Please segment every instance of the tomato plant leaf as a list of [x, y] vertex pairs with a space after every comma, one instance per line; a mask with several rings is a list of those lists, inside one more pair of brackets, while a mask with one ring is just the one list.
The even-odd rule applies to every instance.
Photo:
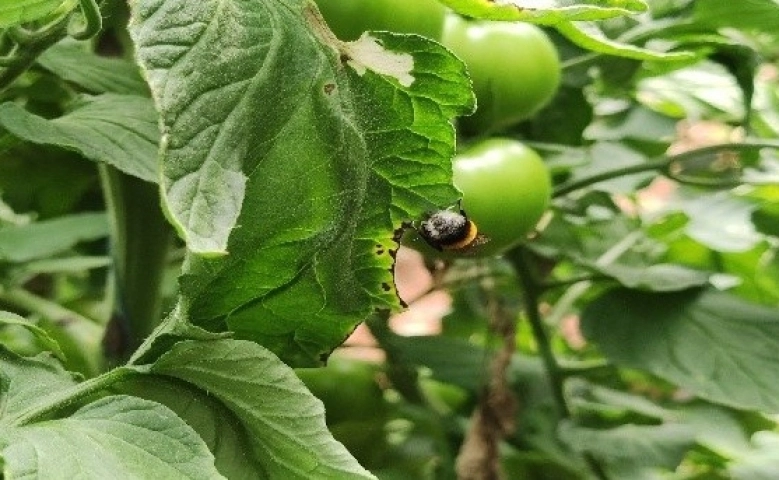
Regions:
[[158, 177], [156, 164], [159, 139], [157, 116], [151, 101], [143, 97], [131, 95], [105, 94], [97, 97], [85, 97], [83, 103], [67, 114], [55, 119], [48, 120], [28, 112], [16, 103], [5, 103], [0, 106], [0, 124], [15, 136], [32, 143], [56, 146], [76, 151], [88, 159], [112, 165], [124, 172], [150, 182], [156, 182]]
[[77, 383], [72, 374], [66, 372], [58, 361], [48, 354], [42, 354], [35, 357], [22, 357], [0, 346], [0, 402], [4, 406], [0, 420], [0, 425], [7, 425], [12, 424], [16, 417], [24, 411], [37, 405], [46, 404], [47, 400], [57, 395], [59, 391], [73, 386]]
[[[424, 173], [423, 166], [447, 157], [448, 146], [434, 146], [430, 151], [417, 151], [419, 143], [452, 138], [448, 119], [456, 113], [466, 113], [473, 104], [464, 79], [452, 74], [464, 71], [460, 64], [434, 43], [411, 37], [404, 42], [394, 41], [397, 49], [414, 49], [425, 56], [414, 65], [416, 81], [410, 89], [372, 72], [372, 96], [385, 99], [358, 109], [360, 98], [347, 87], [348, 80], [339, 63], [334, 46], [319, 42], [304, 19], [304, 10], [312, 9], [300, 0], [242, 3], [202, 2], [197, 10], [180, 10], [178, 1], [150, 0], [134, 4], [131, 31], [138, 49], [138, 57], [164, 121], [163, 172], [166, 205], [176, 226], [192, 251], [207, 254], [225, 253], [228, 237], [238, 218], [249, 179], [264, 180], [265, 197], [283, 199], [300, 208], [315, 209], [279, 192], [280, 184], [268, 178], [296, 175], [295, 192], [306, 193], [309, 204], [313, 196], [321, 210], [331, 203], [345, 214], [339, 196], [349, 189], [348, 196], [358, 198], [369, 182], [367, 167], [377, 157], [366, 157], [365, 128], [393, 118], [414, 142], [408, 147], [389, 125], [377, 132], [383, 148], [392, 147], [402, 152], [382, 151], [384, 155], [401, 152], [411, 156], [403, 162], [408, 170], [416, 160], [415, 173]], [[376, 52], [363, 55], [351, 50], [368, 42], [345, 45], [343, 53], [352, 73], [364, 70], [364, 61]], [[355, 126], [355, 117], [373, 115], [374, 124]], [[332, 174], [343, 168], [340, 190], [334, 189]], [[414, 196], [433, 186], [423, 177]], [[181, 39], [182, 24], [197, 33]], [[403, 100], [395, 105], [386, 101], [396, 93]], [[275, 25], [273, 29], [256, 28], [269, 22]], [[434, 129], [431, 120], [438, 117], [440, 126]], [[373, 108], [390, 109], [374, 113]], [[374, 167], [387, 167], [382, 161]]]
[[770, 480], [779, 476], [779, 434], [771, 431], [761, 431], [754, 434], [751, 440], [753, 445], [754, 449], [743, 455], [728, 465], [728, 472], [733, 480]]
[[727, 27], [743, 29], [749, 31], [760, 31], [775, 35], [779, 28], [779, 4], [774, 0], [744, 0], [738, 3], [730, 2], [723, 2], [716, 0], [695, 0], [693, 18], [698, 25], [705, 25], [716, 28]]
[[20, 226], [0, 229], [0, 261], [19, 263], [43, 258], [63, 252], [81, 242], [107, 237], [109, 229], [107, 219], [104, 213], [80, 213], [51, 219]]
[[267, 350], [252, 342], [228, 339], [207, 342], [185, 341], [178, 343], [151, 366], [151, 373], [179, 379], [197, 387], [201, 395], [219, 400], [241, 425], [245, 432], [242, 440], [246, 455], [252, 455], [270, 478], [298, 479], [321, 478], [365, 479], [374, 477], [360, 466], [340, 443], [335, 441], [325, 425], [323, 406], [306, 388], [293, 371]]
[[[72, 213], [76, 207], [94, 187], [97, 180], [94, 165], [72, 152], [53, 147], [41, 146], [25, 143], [19, 143], [0, 155], [0, 188], [3, 198], [19, 212], [31, 213], [40, 220]], [[9, 141], [14, 139], [6, 137]]]
[[710, 59], [720, 64], [733, 76], [742, 92], [742, 97], [743, 107], [745, 112], [744, 123], [748, 124], [751, 113], [755, 87], [754, 77], [760, 64], [758, 52], [746, 45], [734, 44], [729, 45], [721, 45], [717, 46], [715, 52], [710, 55]]
[[671, 203], [670, 207], [684, 212], [689, 219], [689, 223], [685, 226], [686, 233], [692, 238], [714, 250], [725, 252], [742, 252], [755, 247], [762, 239], [752, 223], [751, 217], [752, 213], [757, 207], [754, 203], [742, 198], [736, 197], [727, 192], [716, 192], [708, 195], [701, 194], [690, 198], [680, 198]]
[[0, 431], [4, 472], [7, 478], [31, 477], [53, 479], [159, 478], [172, 479], [223, 479], [213, 466], [213, 457], [200, 437], [168, 408], [154, 402], [128, 396], [109, 396], [96, 401], [81, 408], [69, 417]]
[[567, 21], [556, 23], [554, 26], [562, 35], [575, 44], [583, 48], [597, 53], [611, 55], [639, 60], [666, 61], [682, 61], [694, 59], [696, 54], [692, 52], [665, 52], [639, 47], [609, 39], [595, 22], [577, 22]]
[[71, 9], [77, 4], [77, 0], [0, 0], [0, 28], [3, 28], [44, 18], [58, 11], [65, 12]]
[[550, 25], [565, 21], [580, 20], [596, 20], [610, 18], [644, 12], [648, 8], [642, 0], [586, 0], [573, 2], [561, 0], [504, 0], [500, 1], [488, 0], [441, 0], [441, 2], [460, 14], [475, 18], [494, 20], [522, 21]]
[[[458, 386], [476, 392], [483, 386], [484, 379], [482, 370], [485, 362], [489, 357], [489, 351], [479, 347], [463, 339], [440, 336], [429, 336], [407, 337], [394, 336], [388, 339], [388, 344], [397, 356], [395, 362], [415, 367], [424, 366], [430, 369], [433, 377], [438, 380]], [[453, 351], [459, 352], [456, 356], [451, 355]]]
[[695, 435], [693, 429], [685, 425], [669, 423], [655, 426], [625, 425], [609, 429], [593, 429], [576, 425], [569, 421], [563, 421], [558, 430], [561, 439], [575, 451], [590, 454], [607, 465], [614, 478], [644, 478], [647, 469], [657, 468], [674, 469], [681, 461], [685, 454], [695, 443]]
[[779, 385], [773, 381], [774, 373], [779, 366], [779, 314], [776, 309], [758, 306], [722, 292], [696, 290], [664, 294], [655, 294], [625, 289], [614, 289], [599, 297], [587, 306], [582, 314], [582, 330], [587, 338], [597, 343], [606, 356], [618, 364], [645, 370], [677, 384], [710, 401], [742, 409], [754, 409], [771, 412], [779, 411]]
[[65, 357], [58, 343], [44, 330], [31, 322], [25, 318], [11, 312], [4, 311], [0, 311], [0, 324], [7, 325], [14, 325], [23, 327], [31, 333], [60, 360], [64, 361]]
[[710, 273], [670, 263], [658, 263], [650, 265], [628, 265], [615, 263], [604, 265], [593, 263], [590, 267], [597, 271], [613, 278], [622, 285], [629, 288], [662, 292], [683, 290], [693, 287], [699, 287], [708, 284]]
[[775, 203], [769, 203], [767, 202], [758, 209], [752, 212], [751, 217], [752, 223], [758, 231], [764, 234], [779, 238], [779, 202]]
[[745, 426], [743, 420], [739, 418], [739, 412], [717, 405], [701, 402], [695, 402], [691, 404], [682, 405], [671, 410], [673, 418], [677, 421], [689, 426], [695, 430], [697, 444], [728, 458], [733, 458], [742, 455], [751, 449], [748, 430]]
[[95, 269], [105, 268], [111, 266], [112, 261], [109, 256], [86, 256], [75, 255], [65, 257], [57, 258], [34, 260], [19, 267], [14, 273], [29, 275], [33, 275], [45, 273], [74, 272], [82, 272]]
[[230, 410], [216, 398], [208, 395], [194, 386], [178, 380], [157, 375], [145, 375], [134, 377], [122, 382], [118, 387], [119, 392], [136, 396], [162, 404], [171, 409], [198, 433], [214, 456], [216, 468], [221, 474], [230, 479], [237, 478], [251, 479], [256, 478], [268, 478], [267, 474], [253, 455], [246, 453], [251, 451], [251, 447], [247, 445], [247, 440], [240, 422]]
[[705, 61], [697, 64], [673, 71], [665, 75], [645, 78], [637, 83], [637, 98], [645, 105], [652, 109], [672, 117], [702, 117], [737, 122], [741, 121], [745, 116], [743, 95], [736, 81], [721, 64]]
[[[189, 317], [195, 324], [219, 330], [229, 329], [265, 345], [291, 363], [311, 365], [321, 361], [375, 307], [393, 308], [398, 305], [392, 277], [394, 230], [428, 210], [454, 204], [458, 195], [451, 183], [451, 159], [454, 143], [453, 116], [469, 113], [474, 103], [462, 62], [438, 44], [419, 36], [376, 33], [346, 45], [331, 36], [311, 4], [298, 0], [254, 2], [201, 2], [196, 10], [179, 8], [181, 1], [136, 1], [132, 30], [139, 56], [163, 119], [163, 187], [166, 207], [192, 252], [181, 290], [190, 301]], [[180, 40], [182, 24], [199, 33]], [[257, 28], [271, 21], [273, 29]]]
[[63, 79], [80, 87], [86, 91], [95, 94], [108, 93], [148, 95], [148, 87], [141, 76], [137, 66], [129, 61], [117, 58], [102, 57], [88, 50], [90, 42], [80, 42], [70, 39], [66, 39], [51, 47], [38, 57], [37, 61], [40, 66]]

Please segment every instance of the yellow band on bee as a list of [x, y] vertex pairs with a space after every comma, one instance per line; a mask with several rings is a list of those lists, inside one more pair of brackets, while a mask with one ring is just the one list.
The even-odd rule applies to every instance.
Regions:
[[467, 227], [468, 231], [466, 236], [462, 239], [453, 243], [445, 245], [440, 246], [445, 250], [457, 250], [465, 248], [469, 246], [476, 238], [478, 234], [478, 230], [475, 224], [469, 219]]

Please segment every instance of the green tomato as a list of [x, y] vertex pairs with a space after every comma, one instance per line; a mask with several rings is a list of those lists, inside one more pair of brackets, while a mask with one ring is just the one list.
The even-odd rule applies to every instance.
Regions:
[[535, 226], [549, 205], [552, 189], [550, 174], [544, 162], [536, 152], [517, 140], [493, 138], [484, 141], [455, 156], [453, 163], [453, 183], [462, 193], [461, 207], [475, 224], [479, 233], [489, 240], [477, 248], [479, 253], [490, 255], [500, 254], [521, 242]]
[[352, 41], [360, 37], [363, 32], [370, 30], [382, 31], [383, 30], [401, 33], [414, 33], [440, 41], [443, 28], [446, 10], [444, 6], [436, 0], [316, 0], [317, 5], [329, 26], [339, 39]]
[[540, 219], [550, 202], [552, 188], [550, 175], [545, 164], [539, 155], [519, 141], [502, 138], [492, 138], [481, 142], [455, 156], [453, 160], [453, 183], [462, 193], [461, 207], [468, 218], [476, 228], [478, 235], [475, 242], [468, 247], [449, 250], [437, 251], [420, 238], [416, 232], [410, 231], [404, 236], [402, 243], [427, 255], [446, 259], [459, 258], [484, 257], [499, 255], [523, 241]]
[[516, 22], [482, 21], [468, 20], [454, 14], [447, 16], [442, 39], [442, 43], [464, 61], [468, 68], [477, 100], [477, 110], [472, 116], [461, 118], [461, 127], [468, 133], [485, 132], [508, 127], [532, 116], [550, 101], [559, 87], [561, 74], [560, 60], [554, 45], [541, 29], [532, 24]]

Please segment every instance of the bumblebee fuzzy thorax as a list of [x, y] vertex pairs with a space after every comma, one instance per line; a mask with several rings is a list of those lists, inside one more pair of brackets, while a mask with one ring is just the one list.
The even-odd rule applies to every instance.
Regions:
[[464, 248], [471, 244], [477, 236], [477, 228], [462, 211], [441, 210], [428, 215], [425, 219], [420, 222], [418, 230], [421, 237], [429, 244], [433, 247], [439, 250], [455, 250]]

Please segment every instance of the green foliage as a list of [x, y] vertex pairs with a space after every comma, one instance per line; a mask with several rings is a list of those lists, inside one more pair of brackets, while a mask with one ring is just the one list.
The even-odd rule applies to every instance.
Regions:
[[[467, 112], [472, 100], [462, 64], [441, 46], [422, 38], [384, 34], [348, 45], [329, 38], [324, 45], [302, 20], [315, 14], [302, 4], [278, 6], [279, 28], [234, 38], [215, 29], [204, 51], [202, 39], [192, 44], [173, 70], [169, 51], [159, 46], [171, 27], [159, 21], [160, 17], [177, 26], [188, 21], [196, 28], [198, 15], [211, 22], [217, 3], [205, 4], [195, 18], [169, 2], [170, 17], [138, 4], [132, 30], [141, 60], [163, 119], [162, 184], [167, 211], [193, 253], [182, 281], [182, 293], [191, 306], [190, 316], [195, 324], [237, 332], [244, 338], [260, 341], [288, 360], [302, 365], [319, 363], [375, 307], [397, 307], [391, 275], [393, 232], [402, 220], [415, 218], [434, 206], [455, 202], [456, 194], [450, 183], [454, 132], [447, 120]], [[271, 17], [265, 6], [248, 4], [229, 20], [260, 24]], [[226, 59], [225, 65], [204, 61], [216, 51], [235, 48], [236, 42], [263, 46]], [[397, 60], [402, 70], [386, 71], [371, 65]], [[351, 59], [341, 66], [335, 48]], [[279, 106], [269, 118], [268, 103]], [[189, 76], [187, 64], [200, 73]]]
[[117, 58], [99, 56], [90, 50], [88, 42], [78, 42], [71, 39], [65, 39], [47, 50], [37, 58], [37, 64], [64, 80], [92, 94], [111, 93], [148, 96], [148, 87], [142, 78], [137, 65], [130, 61]]
[[57, 12], [57, 10], [66, 11], [74, 6], [78, 0], [2, 0], [0, 3], [0, 27], [4, 27], [13, 26], [22, 23], [38, 20]]
[[[0, 124], [12, 134], [21, 139], [38, 144], [52, 145], [77, 151], [86, 158], [111, 165], [130, 175], [152, 182], [157, 180], [157, 169], [154, 161], [159, 137], [153, 104], [146, 98], [129, 95], [106, 94], [95, 97], [86, 98], [66, 114], [50, 121], [32, 114], [14, 103], [5, 103], [0, 110]], [[115, 115], [118, 110], [124, 113], [119, 120]]]
[[[139, 0], [128, 2], [21, 0], [0, 0], [0, 405], [0, 462], [3, 478], [332, 478], [431, 479], [465, 478], [468, 455], [484, 454], [482, 468], [501, 468], [507, 479], [774, 479], [777, 475], [779, 334], [779, 89], [776, 84], [779, 7], [775, 1], [657, 0], [530, 1], [440, 0], [456, 14], [483, 20], [532, 22], [544, 28], [561, 60], [560, 87], [544, 108], [485, 130], [457, 121], [477, 109], [466, 64], [433, 40], [415, 34], [417, 20], [375, 12], [382, 28], [349, 43], [335, 38], [311, 0]], [[426, 265], [453, 301], [437, 335], [401, 336], [388, 318], [401, 308], [394, 277], [399, 238], [431, 211], [470, 207], [452, 183], [454, 153], [499, 135], [538, 151], [552, 180], [552, 202], [530, 236], [524, 201], [549, 189], [517, 171], [481, 185], [485, 203], [524, 225], [501, 256], [475, 257], [462, 248]], [[380, 362], [328, 357], [364, 321], [385, 357]], [[488, 427], [487, 448], [473, 451], [474, 424]], [[505, 65], [515, 50], [491, 50], [492, 63]], [[503, 87], [522, 89], [525, 78], [506, 78]]]
[[543, 24], [553, 24], [564, 21], [607, 19], [624, 15], [639, 13], [645, 11], [647, 7], [642, 0], [592, 0], [577, 2], [569, 2], [560, 0], [544, 1], [540, 7], [537, 2], [530, 0], [512, 0], [500, 3], [483, 0], [445, 0], [442, 2], [459, 14], [492, 20], [526, 21]]
[[[200, 396], [207, 396], [220, 401], [222, 411], [213, 413], [215, 423], [227, 422], [237, 423], [244, 434], [240, 436], [242, 450], [253, 456], [268, 478], [373, 478], [370, 474], [356, 464], [342, 445], [335, 441], [325, 427], [324, 412], [320, 402], [309, 393], [293, 371], [265, 349], [253, 343], [233, 340], [219, 340], [212, 342], [179, 342], [151, 367], [151, 373], [178, 379], [198, 388]], [[252, 472], [247, 470], [241, 477], [250, 477]]]
[[[154, 475], [160, 478], [181, 479], [208, 479], [223, 478], [214, 467], [211, 454], [202, 440], [193, 430], [170, 410], [160, 404], [126, 396], [104, 397], [79, 409], [67, 418], [4, 430], [0, 442], [4, 463], [4, 474], [12, 478], [29, 475], [55, 479], [80, 478], [97, 479], [118, 476], [126, 478]], [[83, 455], [83, 451], [90, 451], [91, 455]]]
[[26, 262], [52, 256], [67, 250], [79, 242], [106, 237], [108, 233], [108, 227], [105, 215], [101, 213], [81, 213], [55, 219], [38, 222], [9, 229], [0, 229], [0, 260], [6, 262]]
[[778, 345], [774, 344], [779, 326], [775, 309], [754, 305], [723, 293], [690, 290], [677, 293], [658, 294], [624, 290], [612, 290], [590, 303], [582, 314], [582, 325], [585, 335], [602, 346], [604, 353], [618, 363], [651, 372], [688, 389], [700, 397], [733, 407], [772, 412], [779, 411], [776, 392], [772, 392], [772, 372], [765, 369], [767, 358], [771, 358]]

